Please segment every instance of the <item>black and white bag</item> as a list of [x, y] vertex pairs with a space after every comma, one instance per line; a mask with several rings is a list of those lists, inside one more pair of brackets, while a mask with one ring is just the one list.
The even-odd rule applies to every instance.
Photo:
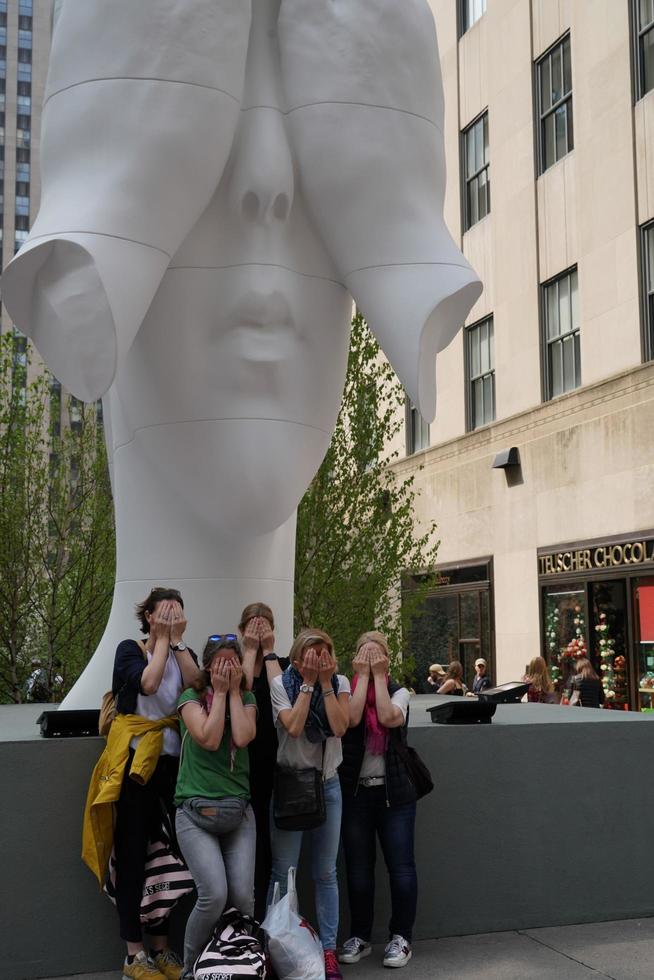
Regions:
[[234, 907], [226, 910], [217, 924], [211, 939], [196, 960], [194, 967], [194, 980], [239, 980], [243, 978], [255, 980], [266, 980], [266, 955], [262, 944], [258, 937], [259, 928], [255, 920], [248, 916], [243, 915]]
[[[163, 923], [179, 900], [194, 889], [194, 881], [183, 859], [175, 850], [171, 840], [171, 836], [164, 820], [156, 840], [148, 842], [143, 891], [140, 909], [140, 921], [143, 926], [157, 926]], [[109, 861], [108, 876], [103, 889], [111, 901], [115, 904], [116, 867], [115, 854], [113, 849]]]

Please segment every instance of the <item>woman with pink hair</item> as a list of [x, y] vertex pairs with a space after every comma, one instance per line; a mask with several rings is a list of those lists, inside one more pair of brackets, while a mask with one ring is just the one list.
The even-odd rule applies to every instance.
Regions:
[[355, 963], [372, 952], [370, 942], [374, 908], [374, 871], [377, 836], [380, 842], [390, 879], [392, 911], [389, 927], [389, 940], [384, 953], [384, 967], [403, 967], [412, 958], [411, 942], [417, 902], [417, 876], [414, 853], [414, 838], [417, 794], [400, 754], [408, 718], [409, 691], [389, 679], [389, 651], [384, 634], [375, 631], [364, 633], [357, 641], [350, 707], [350, 727], [343, 739], [343, 762], [339, 770], [343, 803], [342, 839], [346, 864], [351, 924], [339, 958], [341, 963]]

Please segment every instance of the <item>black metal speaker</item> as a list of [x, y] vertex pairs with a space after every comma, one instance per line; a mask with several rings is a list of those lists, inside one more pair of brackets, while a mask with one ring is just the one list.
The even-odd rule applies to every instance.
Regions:
[[456, 697], [449, 700], [445, 700], [441, 703], [426, 709], [431, 715], [431, 722], [439, 724], [451, 724], [455, 725], [474, 724], [490, 724], [497, 706], [493, 703], [480, 701], [475, 698]]
[[63, 709], [43, 711], [36, 721], [40, 727], [42, 736], [48, 738], [83, 737], [98, 736], [99, 709], [69, 710]]
[[489, 702], [496, 704], [501, 703], [519, 703], [527, 692], [530, 686], [529, 682], [511, 682], [492, 688], [487, 689], [478, 695], [480, 701]]

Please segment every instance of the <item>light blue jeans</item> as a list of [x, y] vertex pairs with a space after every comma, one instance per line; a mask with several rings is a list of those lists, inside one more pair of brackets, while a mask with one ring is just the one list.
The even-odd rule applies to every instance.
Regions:
[[272, 873], [268, 896], [268, 904], [270, 904], [275, 881], [279, 883], [281, 895], [286, 894], [288, 868], [298, 866], [303, 835], [308, 834], [311, 845], [312, 877], [314, 882], [316, 910], [320, 937], [324, 950], [335, 950], [339, 918], [339, 899], [336, 866], [340, 835], [342, 806], [340, 779], [336, 776], [324, 782], [326, 813], [326, 822], [320, 826], [310, 831], [285, 831], [277, 829], [271, 816]]
[[[254, 872], [256, 833], [256, 825], [252, 809], [249, 803], [237, 827], [223, 834], [220, 819], [216, 820], [212, 831], [198, 826], [187, 812], [195, 801], [184, 802], [176, 811], [176, 832], [180, 848], [196, 885], [197, 901], [188, 919], [184, 941], [184, 969], [191, 972], [197, 957], [209, 940], [214, 926], [228, 904], [237, 908], [244, 914], [252, 915], [254, 906]], [[222, 801], [201, 801], [213, 807]]]

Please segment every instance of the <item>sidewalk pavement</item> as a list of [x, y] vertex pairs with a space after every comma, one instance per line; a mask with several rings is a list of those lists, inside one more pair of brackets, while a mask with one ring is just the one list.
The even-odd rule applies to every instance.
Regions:
[[[639, 919], [448, 938], [414, 944], [414, 957], [402, 973], [402, 980], [602, 980], [650, 980], [654, 975], [654, 918]], [[343, 967], [344, 980], [380, 980], [382, 947], [375, 947], [373, 955], [356, 965]], [[108, 973], [79, 975], [55, 980], [119, 980], [123, 974], [119, 971]]]

